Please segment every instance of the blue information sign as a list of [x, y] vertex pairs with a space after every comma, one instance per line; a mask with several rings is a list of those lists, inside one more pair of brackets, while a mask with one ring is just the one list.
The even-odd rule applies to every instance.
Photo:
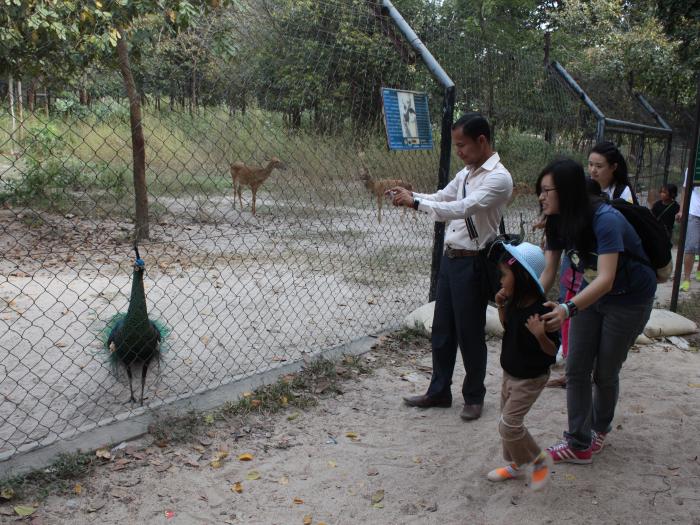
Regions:
[[396, 150], [420, 150], [433, 148], [433, 141], [428, 106], [428, 99], [426, 93], [399, 90], [387, 88], [382, 88], [382, 93], [385, 123], [389, 148]]

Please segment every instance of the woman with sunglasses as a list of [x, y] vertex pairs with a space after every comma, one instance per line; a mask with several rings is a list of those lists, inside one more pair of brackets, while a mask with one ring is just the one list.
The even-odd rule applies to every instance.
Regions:
[[639, 260], [647, 258], [637, 233], [621, 214], [602, 199], [587, 192], [583, 166], [572, 160], [565, 159], [552, 162], [542, 171], [536, 183], [536, 190], [546, 220], [545, 229], [547, 242], [545, 251], [546, 265], [540, 281], [547, 291], [554, 283], [562, 251], [566, 251], [572, 262], [584, 274], [581, 285], [574, 298], [562, 304], [546, 303], [554, 309], [544, 316], [547, 330], [556, 330], [566, 319], [571, 319], [568, 356], [566, 362], [568, 427], [563, 441], [547, 449], [554, 462], [591, 463], [593, 454], [601, 452], [612, 422], [619, 392], [619, 372], [636, 337], [641, 333], [649, 318], [656, 289], [656, 276], [653, 269]]

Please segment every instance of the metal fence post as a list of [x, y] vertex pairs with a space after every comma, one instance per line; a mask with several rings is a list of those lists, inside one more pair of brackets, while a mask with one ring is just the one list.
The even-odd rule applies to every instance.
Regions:
[[[451, 131], [455, 98], [455, 86], [446, 88], [443, 101], [443, 111], [441, 131], [441, 149], [438, 176], [438, 189], [444, 188], [447, 184], [449, 180], [449, 175], [451, 155]], [[436, 222], [434, 228], [434, 240], [432, 256], [431, 273], [431, 280], [429, 292], [429, 301], [434, 301], [436, 296], [437, 279], [438, 277], [444, 244], [445, 222]]]
[[682, 206], [682, 218], [676, 260], [670, 308], [671, 311], [676, 312], [677, 308], [684, 253], [686, 235], [689, 216], [690, 200], [694, 185], [694, 179], [695, 171], [699, 168], [698, 161], [700, 134], [700, 75], [698, 75], [696, 81], [696, 106], [694, 132], [691, 153], [688, 160], [684, 194]]

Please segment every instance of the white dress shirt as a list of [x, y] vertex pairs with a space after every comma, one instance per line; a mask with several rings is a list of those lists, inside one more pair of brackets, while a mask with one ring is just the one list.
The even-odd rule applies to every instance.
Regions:
[[[502, 215], [512, 194], [513, 186], [512, 177], [506, 168], [501, 164], [499, 155], [495, 153], [477, 169], [471, 170], [467, 167], [459, 171], [451, 182], [444, 188], [433, 194], [413, 193], [414, 198], [419, 200], [419, 210], [429, 214], [435, 221], [448, 222], [446, 230], [445, 244], [454, 249], [478, 250], [483, 248], [498, 235], [498, 230]], [[469, 234], [466, 221], [470, 216], [478, 236], [472, 239]]]

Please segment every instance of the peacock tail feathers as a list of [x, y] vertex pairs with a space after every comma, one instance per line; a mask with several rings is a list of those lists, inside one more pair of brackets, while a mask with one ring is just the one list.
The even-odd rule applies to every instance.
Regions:
[[[119, 356], [114, 352], [110, 351], [109, 344], [109, 340], [111, 335], [119, 324], [123, 324], [128, 313], [121, 312], [114, 315], [99, 332], [99, 338], [102, 342], [102, 348], [107, 360], [115, 369], [119, 363]], [[164, 322], [158, 319], [150, 319], [150, 321], [156, 328], [160, 335], [160, 348], [159, 353], [162, 357], [170, 348], [168, 337], [172, 331], [170, 327]]]

